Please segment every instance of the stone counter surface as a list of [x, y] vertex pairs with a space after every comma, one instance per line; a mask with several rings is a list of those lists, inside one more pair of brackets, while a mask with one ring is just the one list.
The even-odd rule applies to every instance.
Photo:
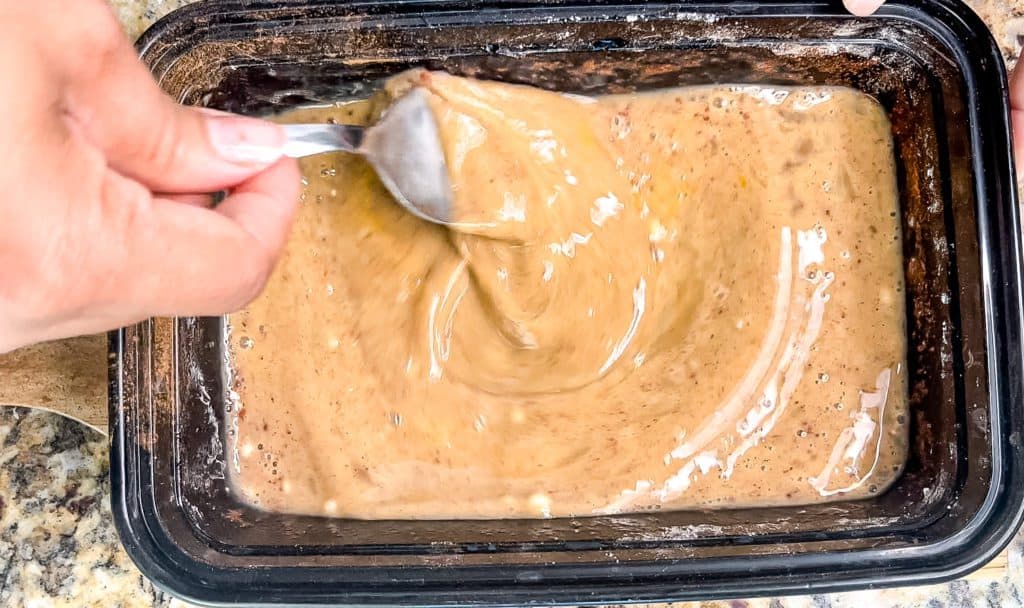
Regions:
[[[172, 599], [153, 587], [133, 565], [118, 542], [110, 514], [108, 439], [86, 426], [54, 414], [22, 408], [0, 407], [0, 606], [34, 608], [59, 607], [169, 607], [186, 608], [188, 604]], [[1024, 607], [1024, 534], [1018, 534], [1002, 562], [980, 575], [943, 585], [825, 595], [679, 604], [680, 608], [804, 608], [849, 607], [853, 608], [918, 607], [927, 608]], [[1024, 0], [974, 0], [970, 3], [991, 27], [1009, 59], [1021, 51], [1017, 33], [1024, 31]], [[129, 36], [136, 37], [152, 22], [191, 0], [111, 0]]]

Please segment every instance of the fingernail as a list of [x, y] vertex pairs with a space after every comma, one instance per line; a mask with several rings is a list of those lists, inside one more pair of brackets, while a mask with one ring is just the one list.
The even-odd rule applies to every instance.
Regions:
[[286, 138], [284, 132], [278, 125], [263, 120], [216, 112], [204, 112], [210, 143], [221, 157], [233, 163], [252, 165], [269, 165], [281, 158]]
[[857, 16], [869, 16], [878, 10], [885, 2], [885, 0], [844, 0], [844, 2], [848, 11]]

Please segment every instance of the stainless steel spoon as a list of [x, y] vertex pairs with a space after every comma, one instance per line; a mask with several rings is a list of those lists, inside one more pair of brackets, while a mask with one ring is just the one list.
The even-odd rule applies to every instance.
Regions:
[[427, 93], [421, 89], [415, 89], [394, 102], [385, 112], [379, 122], [370, 127], [328, 124], [297, 124], [283, 125], [289, 137], [284, 154], [296, 158], [332, 151], [343, 151], [363, 155], [374, 168], [382, 182], [399, 204], [415, 215], [427, 221], [444, 224], [451, 222], [452, 191], [437, 123], [427, 103]]

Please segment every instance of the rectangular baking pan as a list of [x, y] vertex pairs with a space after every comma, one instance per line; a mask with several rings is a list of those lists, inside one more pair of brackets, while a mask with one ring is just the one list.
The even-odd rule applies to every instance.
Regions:
[[1024, 488], [1020, 226], [1010, 145], [1006, 74], [997, 48], [983, 23], [965, 5], [949, 0], [894, 0], [874, 18], [851, 18], [837, 2], [317, 2], [211, 1], [177, 10], [149, 30], [138, 43], [142, 56], [166, 91], [184, 103], [264, 116], [298, 106], [366, 96], [385, 77], [414, 66], [589, 95], [695, 84], [720, 83], [848, 85], [879, 98], [891, 116], [897, 156], [907, 285], [911, 446], [907, 470], [886, 493], [868, 500], [788, 508], [664, 512], [572, 519], [493, 521], [358, 521], [263, 513], [237, 501], [226, 486], [224, 322], [219, 318], [158, 319], [112, 334], [111, 412], [113, 512], [122, 540], [140, 569], [163, 590], [199, 604], [584, 604], [742, 597], [938, 582], [965, 574], [985, 563], [1005, 545], [1021, 521]]

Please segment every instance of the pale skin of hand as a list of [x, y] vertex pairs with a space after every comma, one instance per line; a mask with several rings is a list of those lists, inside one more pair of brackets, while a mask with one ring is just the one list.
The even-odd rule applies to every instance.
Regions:
[[[181, 106], [162, 93], [136, 55], [104, 0], [0, 0], [0, 70], [13, 85], [0, 99], [0, 144], [3, 148], [0, 179], [5, 191], [0, 199], [0, 353], [33, 343], [108, 330], [153, 316], [216, 315], [237, 310], [259, 295], [285, 242], [297, 205], [300, 181], [296, 162], [279, 157], [284, 135], [274, 124], [249, 118], [216, 114]], [[1024, 70], [1017, 69], [1010, 79], [1015, 148], [1024, 147]], [[851, 13], [868, 16], [880, 7], [884, 0], [844, 0]], [[214, 209], [205, 193], [227, 189], [229, 196]]]
[[[105, 0], [0, 0], [0, 69], [9, 85], [0, 97], [0, 185], [0, 353], [36, 342], [108, 330], [154, 316], [223, 314], [242, 307], [260, 292], [287, 238], [301, 186], [297, 163], [279, 155], [285, 137], [278, 126], [259, 120], [207, 112], [178, 105], [161, 91], [140, 61]], [[228, 197], [214, 209], [205, 193], [228, 190]]]

